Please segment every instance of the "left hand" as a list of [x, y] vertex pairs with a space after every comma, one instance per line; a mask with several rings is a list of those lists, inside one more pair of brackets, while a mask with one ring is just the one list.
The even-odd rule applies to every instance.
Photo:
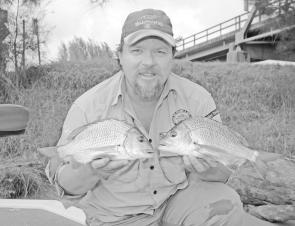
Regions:
[[221, 182], [225, 183], [228, 179], [229, 177], [232, 173], [232, 171], [224, 165], [216, 161], [209, 159], [203, 159], [192, 156], [186, 155], [188, 156], [183, 156], [183, 160], [186, 168], [189, 171], [198, 175], [200, 179], [204, 181], [215, 182]]

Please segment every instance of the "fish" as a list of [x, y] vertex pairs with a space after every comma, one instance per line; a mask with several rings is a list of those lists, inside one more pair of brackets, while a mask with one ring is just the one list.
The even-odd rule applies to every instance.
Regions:
[[65, 161], [73, 159], [77, 162], [83, 164], [89, 163], [93, 160], [99, 158], [107, 157], [113, 160], [130, 160], [152, 158], [154, 152], [152, 146], [144, 135], [135, 127], [124, 121], [113, 119], [105, 119], [107, 120], [98, 121], [84, 125], [76, 129], [67, 137], [67, 141], [62, 145], [51, 147], [38, 148], [38, 151], [42, 154], [48, 157], [58, 156]]
[[266, 164], [259, 158], [260, 152], [252, 149], [246, 146], [247, 143], [245, 138], [237, 132], [231, 129], [225, 125], [212, 119], [201, 117], [191, 117], [178, 123], [167, 132], [161, 134], [161, 136], [158, 147], [158, 151], [173, 153], [177, 155], [190, 155], [198, 158], [212, 160], [219, 162], [226, 166], [233, 171], [240, 167], [244, 162], [249, 161], [254, 164], [262, 177], [264, 177], [268, 168]]

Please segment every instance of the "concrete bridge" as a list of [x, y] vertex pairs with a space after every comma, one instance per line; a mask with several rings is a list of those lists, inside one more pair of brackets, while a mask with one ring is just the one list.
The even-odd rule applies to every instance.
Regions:
[[[274, 11], [271, 15], [267, 15], [258, 10], [254, 5], [250, 11], [232, 18], [207, 29], [177, 41], [177, 50], [175, 57], [179, 59], [185, 58], [191, 61], [209, 61], [216, 60], [233, 62], [258, 61], [268, 59], [280, 59], [275, 52], [276, 45], [280, 38], [280, 33], [288, 29], [295, 29], [295, 24], [283, 24], [282, 26], [281, 16], [286, 10], [285, 1], [279, 0], [271, 1]], [[287, 10], [294, 10], [291, 12], [295, 12], [295, 0], [292, 0], [287, 2], [289, 3]]]

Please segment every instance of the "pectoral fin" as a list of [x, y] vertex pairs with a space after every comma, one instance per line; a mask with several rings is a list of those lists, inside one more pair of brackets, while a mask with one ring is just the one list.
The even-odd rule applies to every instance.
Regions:
[[37, 151], [43, 155], [47, 157], [50, 157], [51, 158], [57, 155], [58, 155], [57, 152], [57, 147], [53, 146], [55, 147], [49, 147], [37, 148]]
[[69, 141], [73, 140], [76, 136], [86, 129], [89, 125], [84, 125], [75, 129], [67, 136], [67, 140]]

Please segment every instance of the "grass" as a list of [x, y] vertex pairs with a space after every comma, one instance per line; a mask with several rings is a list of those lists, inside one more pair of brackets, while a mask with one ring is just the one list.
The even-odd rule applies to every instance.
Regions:
[[[12, 103], [24, 105], [30, 109], [30, 120], [25, 134], [20, 136], [1, 138], [0, 143], [0, 157], [3, 163], [0, 167], [0, 198], [56, 198], [52, 187], [48, 183], [44, 174], [44, 169], [47, 159], [37, 153], [37, 147], [50, 146], [55, 145], [60, 135], [63, 121], [72, 102], [80, 95], [91, 87], [109, 77], [119, 69], [115, 61], [107, 61], [103, 60], [99, 62], [94, 62], [70, 64], [53, 64], [31, 69], [27, 75], [20, 80], [20, 85], [14, 84], [15, 79], [14, 74], [0, 75], [0, 103]], [[247, 139], [251, 147], [255, 149], [281, 153], [290, 157], [295, 155], [295, 79], [294, 66], [269, 66], [246, 64], [206, 63], [194, 63], [183, 61], [177, 61], [172, 71], [202, 85], [211, 92], [221, 113], [224, 123], [240, 133]]]

